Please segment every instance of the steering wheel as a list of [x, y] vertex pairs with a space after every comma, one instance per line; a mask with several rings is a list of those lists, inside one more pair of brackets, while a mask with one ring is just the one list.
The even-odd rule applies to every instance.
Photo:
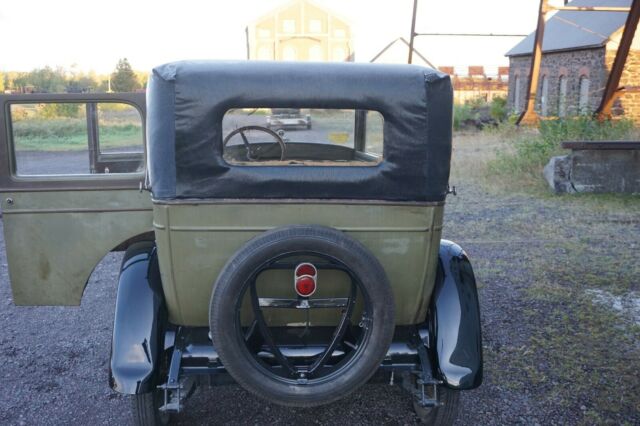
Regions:
[[262, 146], [254, 146], [253, 150], [244, 132], [251, 130], [255, 130], [264, 132], [270, 135], [275, 139], [275, 143], [279, 145], [281, 153], [280, 157], [280, 161], [285, 160], [286, 148], [285, 143], [281, 136], [272, 130], [265, 127], [254, 125], [240, 127], [230, 132], [223, 140], [223, 146], [226, 146], [230, 139], [238, 133], [241, 137], [246, 150], [246, 156], [249, 161], [256, 161], [260, 160], [260, 151], [262, 151]]

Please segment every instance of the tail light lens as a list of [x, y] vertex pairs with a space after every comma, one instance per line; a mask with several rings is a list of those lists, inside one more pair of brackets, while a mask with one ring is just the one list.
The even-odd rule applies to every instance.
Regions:
[[317, 285], [317, 269], [312, 263], [300, 263], [295, 269], [294, 287], [297, 294], [302, 297], [309, 297], [315, 292]]

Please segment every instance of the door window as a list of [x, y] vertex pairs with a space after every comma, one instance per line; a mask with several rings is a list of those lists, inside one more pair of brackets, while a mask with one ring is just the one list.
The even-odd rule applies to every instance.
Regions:
[[130, 104], [105, 102], [99, 103], [52, 102], [50, 103], [15, 103], [10, 105], [11, 133], [13, 152], [13, 161], [12, 174], [19, 176], [43, 176], [139, 173], [144, 170], [144, 140], [141, 115], [137, 109]]

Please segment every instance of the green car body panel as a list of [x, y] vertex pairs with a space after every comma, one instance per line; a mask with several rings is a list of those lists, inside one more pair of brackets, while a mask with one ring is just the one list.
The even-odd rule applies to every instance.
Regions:
[[129, 240], [152, 231], [152, 205], [149, 195], [136, 190], [98, 190], [94, 191], [57, 191], [4, 193], [2, 206], [6, 249], [14, 301], [18, 305], [79, 305], [87, 282], [94, 268], [108, 252]]
[[[266, 202], [182, 200], [175, 203], [155, 202], [154, 207], [154, 227], [164, 292], [171, 321], [177, 324], [195, 326], [207, 326], [209, 301], [216, 277], [229, 258], [248, 240], [265, 231], [290, 224], [310, 224], [330, 226], [346, 232], [361, 242], [380, 260], [392, 284], [396, 303], [396, 324], [403, 325], [423, 322], [434, 282], [442, 225], [443, 205], [384, 204], [308, 202]], [[285, 296], [293, 296], [293, 279], [282, 275], [275, 274], [264, 278], [266, 285]], [[281, 317], [272, 319], [283, 325], [303, 321], [297, 317], [300, 313], [279, 311]], [[321, 311], [316, 318], [310, 318], [315, 326], [331, 321]], [[323, 285], [320, 277], [319, 288]]]

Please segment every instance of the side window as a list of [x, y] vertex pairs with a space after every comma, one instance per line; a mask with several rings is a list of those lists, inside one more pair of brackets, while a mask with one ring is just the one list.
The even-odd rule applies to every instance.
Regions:
[[72, 103], [51, 103], [18, 103], [10, 105], [11, 129], [11, 139], [13, 150], [13, 162], [12, 173], [17, 176], [64, 176], [133, 173], [141, 173], [144, 168], [144, 142], [140, 112], [133, 106], [122, 103]]
[[303, 166], [307, 165], [322, 166], [326, 165], [361, 166], [374, 166], [382, 162], [384, 120], [380, 112], [350, 109], [309, 109], [287, 108], [252, 108], [228, 110], [223, 119], [223, 154], [225, 161], [231, 164], [252, 166], [269, 165]]

